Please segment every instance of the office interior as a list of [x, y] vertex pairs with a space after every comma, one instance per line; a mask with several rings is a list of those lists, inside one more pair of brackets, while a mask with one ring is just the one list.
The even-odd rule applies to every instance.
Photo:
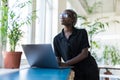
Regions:
[[[24, 33], [24, 34], [20, 40], [18, 45], [17, 46], [16, 50], [19, 51], [23, 51], [21, 45], [24, 44], [49, 44], [47, 43], [53, 44], [53, 38], [62, 30], [63, 26], [60, 24], [59, 20], [59, 15], [66, 9], [72, 9], [77, 12], [78, 16], [78, 20], [76, 26], [78, 28], [84, 28], [88, 31], [90, 31], [90, 29], [93, 29], [93, 24], [98, 21], [101, 22], [101, 25], [104, 24], [104, 28], [102, 31], [101, 27], [94, 26], [98, 28], [94, 28], [99, 30], [97, 31], [99, 32], [94, 33], [92, 37], [92, 40], [96, 42], [96, 46], [93, 47], [93, 55], [95, 58], [98, 64], [99, 65], [103, 65], [116, 66], [120, 68], [120, 63], [113, 65], [111, 61], [110, 63], [110, 59], [106, 64], [103, 58], [103, 53], [105, 53], [106, 47], [107, 46], [111, 51], [114, 47], [113, 54], [114, 52], [114, 51], [120, 55], [120, 42], [119, 44], [120, 38], [120, 8], [119, 3], [120, 5], [120, 0], [31, 0], [31, 2], [32, 4], [26, 7], [20, 14], [24, 16], [22, 17], [29, 15], [30, 12], [35, 10], [36, 12], [36, 16], [35, 20], [33, 20], [31, 25], [27, 26], [28, 25], [24, 25], [21, 29]], [[21, 67], [28, 65], [28, 63], [24, 54], [23, 52], [21, 59]], [[3, 59], [2, 50], [0, 49], [0, 68], [3, 69]], [[13, 5], [16, 4], [16, 0], [11, 0], [13, 1], [8, 0], [8, 4], [7, 5], [12, 8], [13, 8]], [[117, 70], [111, 69], [112, 73], [115, 75], [119, 76], [120, 74], [120, 70]], [[82, 18], [80, 17], [85, 17], [89, 23], [90, 26], [88, 28], [88, 25], [82, 25], [83, 21], [84, 22], [86, 21]], [[6, 51], [7, 50], [9, 50], [9, 45], [7, 41]], [[105, 70], [101, 68], [100, 73], [103, 74]], [[19, 10], [15, 10], [17, 11], [15, 12], [19, 14]], [[1, 5], [2, 4], [2, 0], [0, 0]], [[25, 0], [18, 0], [21, 1], [27, 1]], [[91, 37], [89, 35], [89, 41]], [[1, 49], [2, 45], [0, 45], [0, 47]], [[112, 58], [110, 57], [108, 57], [108, 59]], [[110, 79], [113, 80], [115, 79]]]

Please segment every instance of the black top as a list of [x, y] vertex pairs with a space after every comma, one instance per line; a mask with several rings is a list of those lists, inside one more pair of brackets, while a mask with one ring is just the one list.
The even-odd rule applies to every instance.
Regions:
[[[54, 41], [53, 45], [54, 43], [54, 50], [57, 57], [62, 57], [64, 61], [66, 61], [76, 56], [81, 53], [82, 49], [87, 48], [89, 48], [90, 47], [88, 39], [88, 37], [87, 33], [85, 29], [78, 29], [74, 28], [73, 31], [74, 32], [70, 35], [69, 39], [66, 39], [65, 34], [64, 36], [64, 32], [62, 29], [62, 32], [55, 36]], [[89, 56], [87, 57], [90, 57], [90, 53]]]

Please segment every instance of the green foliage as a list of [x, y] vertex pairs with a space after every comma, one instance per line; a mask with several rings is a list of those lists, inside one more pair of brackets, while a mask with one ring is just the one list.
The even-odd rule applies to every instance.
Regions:
[[103, 59], [105, 64], [112, 64], [113, 65], [120, 64], [120, 57], [119, 50], [114, 46], [109, 45], [105, 45], [104, 47], [103, 54]]
[[[21, 26], [22, 27], [25, 25], [30, 25], [32, 22], [34, 16], [35, 18], [35, 15], [33, 15], [34, 11], [33, 11], [25, 17], [24, 17], [20, 14], [24, 12], [24, 7], [28, 6], [32, 3], [30, 1], [26, 1], [22, 3], [15, 3], [14, 7], [10, 8], [12, 9], [9, 8], [9, 12], [8, 17], [9, 15], [9, 20], [8, 35], [10, 47], [10, 51], [15, 51], [16, 46], [18, 42], [21, 38], [22, 37], [24, 32], [21, 30]], [[14, 10], [14, 9], [18, 9], [19, 11], [19, 13]]]
[[[105, 31], [105, 26], [108, 26], [108, 22], [104, 22], [100, 21], [101, 19], [102, 18], [97, 18], [93, 21], [90, 21], [86, 18], [82, 18], [85, 19], [83, 23], [81, 23], [81, 26], [83, 26], [87, 28], [88, 30], [89, 35], [93, 37], [95, 35], [96, 35], [101, 32]], [[80, 18], [79, 16], [78, 18]]]
[[[109, 28], [110, 23], [120, 23], [120, 21], [116, 20], [111, 20], [111, 22], [109, 21], [105, 22], [104, 19], [110, 18], [108, 17], [94, 18], [94, 20], [89, 20], [89, 18], [85, 16], [82, 16], [78, 15], [78, 20], [80, 20], [80, 27], [82, 27], [86, 29], [87, 29], [90, 42], [90, 47], [91, 45], [90, 50], [91, 54], [92, 54], [97, 61], [97, 62], [101, 62], [102, 60], [102, 58], [107, 58], [105, 57], [100, 57], [97, 55], [102, 46], [101, 47], [101, 43], [100, 45], [99, 42], [94, 40], [94, 37], [98, 34], [105, 31], [108, 26]], [[87, 0], [85, 0], [85, 2], [87, 6], [87, 10], [88, 14], [92, 14], [96, 9], [102, 6], [102, 3], [98, 1], [99, 2], [95, 1], [96, 2], [91, 5], [92, 6], [89, 5]], [[115, 55], [113, 51], [111, 54], [112, 55], [116, 57], [112, 57], [112, 60], [111, 60], [115, 65], [116, 63], [115, 62], [117, 58], [116, 54]], [[115, 49], [113, 50], [116, 52]], [[104, 53], [103, 54], [104, 56]]]
[[87, 11], [90, 15], [91, 14], [98, 8], [101, 7], [102, 3], [101, 1], [95, 2], [90, 6], [91, 5], [89, 5], [87, 0], [85, 0], [85, 2], [87, 6]]
[[[98, 57], [97, 54], [99, 51], [100, 49], [102, 52], [102, 47], [99, 43], [98, 41], [92, 40], [95, 38], [93, 37], [100, 33], [105, 31], [106, 30], [106, 26], [107, 28], [111, 22], [102, 22], [102, 19], [107, 17], [99, 18], [94, 19], [96, 20], [90, 21], [87, 17], [79, 16], [77, 17], [81, 19], [82, 19], [83, 22], [82, 22], [80, 26], [82, 26], [87, 29], [89, 37], [91, 48], [90, 46], [90, 50], [92, 54], [97, 61], [97, 62], [101, 62], [103, 57], [103, 59], [104, 59], [106, 63], [110, 63], [107, 61], [109, 61], [114, 65], [118, 63], [118, 60], [120, 63], [120, 57], [119, 59], [120, 56], [117, 54], [119, 53], [117, 49], [118, 48], [116, 48], [113, 46], [105, 46], [103, 54], [105, 56], [101, 57]], [[113, 20], [113, 23], [120, 23], [118, 20]]]
[[11, 47], [10, 51], [15, 51], [15, 46], [16, 48], [17, 43], [20, 39], [22, 36], [22, 31], [17, 27], [13, 27], [12, 29], [8, 34], [9, 41], [10, 45], [10, 49]]
[[7, 36], [8, 22], [8, 6], [5, 4], [7, 4], [7, 0], [1, 0], [3, 1], [1, 6], [0, 7], [1, 18], [0, 19], [0, 44], [2, 47], [1, 46], [2, 49], [0, 50], [5, 50], [7, 40]]
[[2, 0], [2, 2], [6, 3], [7, 2], [9, 1], [7, 0]]
[[[32, 19], [33, 21], [36, 17], [36, 11], [33, 11], [29, 13], [24, 17], [25, 16], [21, 15], [22, 13], [26, 14], [24, 11], [26, 6], [27, 8], [30, 4], [31, 6], [31, 2], [30, 0], [22, 2], [21, 2], [18, 0], [17, 0], [13, 6], [11, 7], [2, 6], [1, 9], [2, 12], [5, 12], [3, 13], [7, 15], [3, 15], [2, 19], [0, 21], [1, 23], [5, 22], [4, 23], [0, 28], [0, 33], [2, 33], [2, 40], [5, 36], [3, 35], [6, 35], [8, 38], [10, 46], [10, 51], [15, 51], [15, 49], [19, 41], [23, 35], [24, 32], [21, 30], [21, 27], [25, 26], [23, 25], [27, 25], [27, 26], [31, 24], [32, 23]], [[5, 31], [5, 34], [4, 33]]]
[[[90, 51], [91, 53], [97, 61], [97, 62], [101, 62], [102, 59], [100, 57], [99, 58], [97, 54], [101, 47], [99, 43], [99, 42], [94, 40], [94, 37], [98, 34], [105, 31], [106, 27], [110, 26], [109, 25], [109, 23], [107, 22], [102, 21], [103, 18], [97, 18], [94, 20], [88, 20], [90, 19], [84, 16], [78, 16], [78, 19], [83, 21], [81, 22], [80, 26], [81, 26], [85, 28], [86, 30], [87, 28], [90, 43], [91, 48], [90, 46]], [[106, 18], [105, 16], [104, 18]]]
[[[104, 32], [105, 31], [105, 27], [110, 25], [108, 25], [108, 22], [102, 22], [101, 19], [103, 18], [97, 18], [93, 21], [90, 21], [87, 17], [83, 16], [85, 17], [81, 16], [78, 16], [78, 19], [82, 19], [83, 22], [82, 22], [80, 26], [82, 26], [87, 29], [88, 33], [88, 34], [90, 37], [91, 51], [92, 49], [92, 47], [97, 45], [97, 43], [95, 43], [94, 39], [93, 41], [94, 36], [101, 32]], [[94, 44], [95, 44], [95, 45], [94, 46]]]

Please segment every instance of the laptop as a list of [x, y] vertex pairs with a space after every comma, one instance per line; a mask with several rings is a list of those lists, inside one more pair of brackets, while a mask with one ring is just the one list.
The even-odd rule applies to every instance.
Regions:
[[67, 67], [60, 67], [58, 64], [57, 59], [54, 52], [51, 44], [24, 44], [26, 45], [22, 45], [22, 47], [28, 62], [30, 66], [30, 67], [34, 67], [47, 68], [69, 68]]

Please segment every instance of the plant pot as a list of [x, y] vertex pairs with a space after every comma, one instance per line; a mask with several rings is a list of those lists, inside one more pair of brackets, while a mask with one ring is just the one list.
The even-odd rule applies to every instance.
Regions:
[[13, 69], [21, 67], [20, 66], [21, 58], [22, 52], [4, 52], [3, 56], [4, 54], [4, 68], [8, 68]]
[[[111, 70], [106, 69], [106, 72], [103, 73], [107, 75], [111, 75], [113, 74], [109, 71]], [[105, 80], [109, 80], [109, 78], [105, 78]]]

